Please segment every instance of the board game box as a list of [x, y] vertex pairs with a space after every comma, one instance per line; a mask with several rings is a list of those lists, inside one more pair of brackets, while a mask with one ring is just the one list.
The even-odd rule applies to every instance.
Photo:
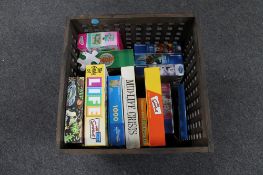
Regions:
[[124, 125], [123, 112], [122, 105], [123, 107], [122, 98], [122, 91], [121, 76], [108, 76], [107, 86], [108, 90], [108, 137], [108, 141], [110, 146], [122, 147], [125, 146], [125, 132]]
[[133, 50], [131, 49], [126, 49], [122, 50], [117, 50], [103, 51], [99, 52], [96, 56], [100, 61], [99, 65], [100, 64], [105, 64], [107, 68], [118, 68], [128, 66], [134, 66], [134, 57]]
[[162, 94], [164, 110], [164, 115], [165, 131], [166, 134], [174, 134], [174, 130], [173, 113], [172, 105], [171, 90], [170, 83], [162, 83]]
[[138, 116], [137, 104], [136, 89], [135, 76], [134, 67], [133, 66], [130, 66], [126, 67], [121, 67], [122, 84], [123, 90], [123, 107], [124, 113], [125, 127], [126, 147], [129, 149], [136, 148], [140, 148], [140, 140]]
[[178, 87], [178, 103], [179, 115], [180, 133], [179, 131], [180, 135], [180, 139], [183, 140], [187, 140], [188, 138], [187, 124], [186, 107], [185, 93], [184, 84], [179, 84]]
[[66, 111], [65, 122], [64, 139], [64, 143], [68, 144], [71, 143], [83, 143], [83, 116], [84, 96], [84, 77], [69, 77], [68, 81], [67, 96]]
[[107, 120], [106, 113], [106, 80], [107, 72], [106, 68], [104, 64], [97, 65], [87, 65], [86, 70], [85, 101], [85, 129], [84, 127], [85, 135], [85, 146], [107, 146], [107, 132], [106, 128], [107, 124], [106, 125]]
[[148, 129], [148, 121], [146, 113], [147, 113], [146, 110], [146, 99], [144, 98], [138, 98], [138, 114], [139, 118], [140, 134], [140, 138], [141, 146], [149, 146], [149, 142]]
[[182, 55], [180, 54], [175, 54], [157, 53], [146, 53], [142, 54], [135, 54], [135, 65], [141, 65], [158, 64], [176, 64], [178, 59], [182, 59]]
[[148, 123], [149, 139], [149, 145], [152, 146], [165, 146], [165, 139], [164, 118], [163, 108], [162, 93], [160, 75], [160, 69], [157, 67], [149, 67], [151, 68], [146, 68], [144, 69], [145, 81], [146, 94], [147, 112]]

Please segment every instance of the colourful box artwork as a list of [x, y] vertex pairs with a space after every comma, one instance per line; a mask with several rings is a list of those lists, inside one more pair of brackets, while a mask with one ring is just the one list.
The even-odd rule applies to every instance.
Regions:
[[105, 64], [107, 68], [118, 68], [128, 66], [134, 66], [134, 59], [133, 50], [131, 49], [126, 49], [122, 50], [117, 50], [103, 51], [99, 52], [96, 56], [99, 60], [100, 61], [99, 64]]
[[83, 116], [84, 96], [84, 77], [69, 77], [68, 83], [67, 96], [65, 123], [64, 137], [64, 141], [66, 144], [73, 143], [83, 143]]
[[165, 131], [166, 134], [174, 134], [174, 129], [173, 114], [172, 101], [171, 94], [171, 90], [170, 83], [162, 83], [162, 95], [163, 99], [164, 113]]
[[122, 85], [121, 76], [108, 76], [108, 86], [107, 84], [108, 92], [108, 134], [109, 144], [110, 146], [121, 147], [125, 146], [125, 136], [124, 121], [123, 114], [122, 89]]
[[140, 136], [141, 146], [149, 146], [149, 142], [148, 129], [148, 123], [146, 108], [146, 99], [144, 98], [138, 98], [138, 112], [139, 120], [140, 132]]
[[147, 112], [148, 123], [149, 139], [149, 145], [152, 146], [165, 146], [165, 138], [164, 119], [163, 106], [162, 95], [161, 86], [160, 73], [160, 69], [156, 67], [152, 67], [150, 68], [146, 68], [144, 69], [145, 81], [146, 94]]
[[98, 32], [96, 33], [87, 33], [79, 34], [78, 37], [78, 41], [77, 46], [79, 50], [83, 52], [86, 51], [91, 52], [94, 50], [100, 51], [105, 50], [119, 50], [123, 49], [123, 47], [119, 32]]
[[106, 91], [106, 74], [107, 76], [105, 65], [99, 64], [101, 65], [88, 65], [86, 68], [86, 80], [85, 107], [85, 146], [106, 146], [107, 144], [106, 118], [106, 111], [105, 107], [106, 103], [106, 99], [105, 95]]
[[135, 65], [141, 65], [158, 64], [176, 64], [178, 59], [181, 59], [182, 56], [179, 54], [173, 54], [155, 53], [147, 53], [143, 54], [135, 54]]

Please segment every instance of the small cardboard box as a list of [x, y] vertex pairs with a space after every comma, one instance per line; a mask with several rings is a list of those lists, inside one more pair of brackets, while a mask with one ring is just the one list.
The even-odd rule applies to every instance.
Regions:
[[123, 49], [123, 47], [119, 32], [113, 31], [115, 32], [105, 32], [87, 33], [83, 33], [78, 35], [78, 41], [77, 46], [80, 51], [87, 51], [91, 52], [93, 50], [99, 50], [97, 51], [106, 50], [119, 50]]

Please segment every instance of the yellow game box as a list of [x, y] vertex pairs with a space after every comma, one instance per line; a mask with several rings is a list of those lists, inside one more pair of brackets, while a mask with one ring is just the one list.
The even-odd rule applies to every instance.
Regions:
[[86, 77], [85, 94], [85, 122], [84, 127], [85, 139], [84, 137], [85, 142], [85, 146], [107, 146], [107, 131], [106, 127], [107, 125], [106, 108], [105, 110], [106, 104], [106, 81], [107, 71], [104, 64], [97, 65], [86, 65], [86, 72], [85, 79]]
[[146, 112], [146, 99], [144, 98], [139, 98], [137, 99], [138, 103], [138, 114], [139, 118], [140, 134], [140, 140], [141, 146], [149, 146], [148, 128], [148, 122]]
[[148, 123], [149, 141], [149, 145], [152, 146], [165, 146], [165, 140], [164, 119], [164, 115], [162, 97], [161, 85], [160, 74], [160, 68], [156, 67], [149, 67], [151, 68], [146, 68], [144, 69], [145, 81], [146, 94], [147, 112]]

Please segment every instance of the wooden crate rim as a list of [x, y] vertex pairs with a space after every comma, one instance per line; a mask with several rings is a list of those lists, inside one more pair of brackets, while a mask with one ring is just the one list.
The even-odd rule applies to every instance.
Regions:
[[180, 12], [178, 13], [160, 13], [154, 14], [156, 13], [137, 14], [121, 14], [103, 15], [83, 15], [70, 17], [67, 19], [74, 20], [90, 19], [95, 18], [101, 19], [114, 18], [170, 18], [168, 17], [173, 18], [177, 17], [188, 18], [193, 18], [196, 16], [191, 12]]

